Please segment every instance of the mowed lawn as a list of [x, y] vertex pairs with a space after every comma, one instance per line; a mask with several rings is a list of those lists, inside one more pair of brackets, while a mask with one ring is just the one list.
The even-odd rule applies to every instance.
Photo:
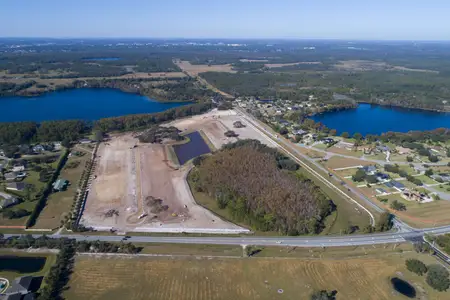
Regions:
[[389, 199], [388, 203], [384, 204], [386, 208], [389, 208], [391, 202], [396, 200], [406, 205], [406, 211], [396, 212], [395, 213], [398, 217], [410, 225], [415, 226], [421, 228], [441, 226], [448, 225], [450, 224], [450, 201], [440, 200], [427, 203], [420, 203], [413, 201], [407, 201], [397, 194], [398, 195], [381, 196], [380, 199], [382, 198]]
[[[59, 177], [67, 180], [71, 183], [65, 191], [58, 192], [51, 194], [47, 200], [45, 207], [40, 214], [34, 227], [34, 228], [45, 229], [53, 229], [59, 227], [66, 214], [68, 214], [71, 208], [73, 202], [73, 198], [78, 187], [78, 182], [85, 167], [85, 163], [91, 156], [88, 152], [82, 157], [74, 156], [69, 157], [64, 167], [61, 172]], [[68, 168], [69, 164], [79, 162], [78, 166], [74, 168]]]
[[[432, 290], [427, 286], [424, 279], [406, 270], [404, 262], [406, 258], [417, 257], [414, 252], [392, 254], [387, 256], [346, 259], [328, 259], [316, 260], [289, 258], [215, 258], [211, 259], [187, 258], [136, 257], [132, 258], [80, 256], [76, 258], [75, 268], [69, 283], [69, 289], [63, 294], [66, 299], [114, 300], [119, 299], [186, 300], [238, 300], [307, 299], [314, 290], [338, 290], [337, 299], [379, 299], [407, 299], [393, 290], [390, 281], [391, 277], [398, 277], [411, 283], [416, 289], [417, 295], [424, 299], [450, 299], [450, 292], [439, 293]], [[423, 255], [419, 258], [428, 263], [435, 263], [434, 258]]]

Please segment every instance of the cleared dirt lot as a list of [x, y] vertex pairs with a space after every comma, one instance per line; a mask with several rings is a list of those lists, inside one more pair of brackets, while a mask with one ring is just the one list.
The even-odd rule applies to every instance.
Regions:
[[[269, 146], [274, 146], [272, 141], [253, 127], [252, 125], [248, 123], [233, 110], [224, 111], [212, 110], [213, 111], [200, 115], [175, 121], [168, 124], [168, 125], [176, 127], [183, 131], [189, 132], [194, 131], [202, 131], [216, 149], [220, 149], [225, 144], [236, 141], [239, 139], [256, 139]], [[232, 130], [239, 135], [237, 138], [228, 138], [223, 135], [228, 130]], [[234, 128], [233, 123], [237, 121], [240, 121], [246, 126], [242, 128]]]
[[236, 71], [232, 70], [232, 65], [230, 64], [216, 65], [194, 65], [192, 64], [188, 61], [184, 61], [176, 60], [175, 63], [178, 66], [184, 71], [188, 73], [188, 74], [192, 76], [196, 76], [200, 73], [205, 72], [221, 72], [236, 73]]
[[[141, 144], [130, 134], [114, 136], [110, 141], [101, 144], [97, 153], [98, 157], [93, 179], [82, 218], [80, 223], [102, 230], [116, 229], [121, 232], [132, 231], [155, 232], [196, 232], [223, 233], [246, 232], [249, 231], [219, 218], [207, 210], [196, 204], [186, 180], [187, 175], [191, 167], [190, 163], [180, 168], [168, 158], [168, 145], [158, 144]], [[160, 199], [158, 204], [152, 199]]]
[[270, 68], [277, 68], [289, 66], [302, 65], [314, 65], [321, 64], [321, 62], [297, 62], [293, 63], [287, 63], [269, 64], [265, 64], [265, 67]]

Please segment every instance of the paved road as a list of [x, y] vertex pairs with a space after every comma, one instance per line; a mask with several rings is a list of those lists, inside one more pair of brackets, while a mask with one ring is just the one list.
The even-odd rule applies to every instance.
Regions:
[[[132, 236], [126, 241], [136, 243], [167, 243], [190, 244], [209, 244], [232, 245], [252, 245], [275, 246], [279, 245], [286, 246], [309, 247], [334, 247], [343, 246], [370, 245], [399, 243], [411, 240], [416, 240], [421, 237], [426, 233], [436, 235], [450, 233], [450, 226], [434, 228], [420, 230], [414, 230], [406, 232], [396, 233], [382, 233], [362, 235], [326, 236], [290, 237], [281, 236], [279, 237], [257, 237], [253, 236], [245, 237], [222, 237], [218, 236], [210, 237], [189, 237], [175, 236], [171, 237], [151, 236]], [[98, 240], [112, 242], [118, 242], [123, 240], [124, 236], [110, 235], [86, 235], [76, 234], [66, 235], [54, 234], [49, 237], [59, 238], [62, 237], [72, 238], [78, 240], [94, 241]], [[16, 236], [20, 236], [17, 234], [4, 234], [5, 238]], [[37, 234], [32, 237], [39, 237], [43, 234]]]

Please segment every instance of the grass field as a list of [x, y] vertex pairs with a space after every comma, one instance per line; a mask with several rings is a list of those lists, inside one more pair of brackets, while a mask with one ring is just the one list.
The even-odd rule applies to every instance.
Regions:
[[[431, 290], [424, 281], [424, 277], [420, 277], [406, 270], [404, 260], [418, 255], [412, 252], [391, 251], [383, 250], [389, 252], [385, 255], [375, 254], [357, 258], [337, 259], [264, 258], [260, 257], [228, 259], [224, 258], [203, 259], [195, 258], [168, 258], [146, 257], [122, 258], [82, 256], [77, 257], [74, 270], [69, 283], [69, 289], [63, 294], [67, 300], [76, 299], [108, 300], [123, 299], [184, 300], [240, 300], [257, 299], [261, 300], [284, 299], [309, 299], [309, 295], [315, 290], [324, 289], [338, 291], [337, 299], [372, 299], [376, 300], [389, 299], [407, 299], [393, 290], [390, 281], [391, 277], [398, 277], [409, 282], [414, 286], [420, 299], [448, 299], [450, 292], [440, 293]], [[427, 263], [435, 263], [435, 259], [421, 254], [420, 259]]]
[[380, 198], [385, 198], [390, 201], [386, 204], [386, 208], [389, 208], [390, 203], [394, 200], [404, 203], [407, 209], [406, 211], [396, 212], [394, 213], [400, 218], [407, 223], [413, 226], [418, 227], [431, 227], [442, 226], [450, 224], [450, 214], [448, 213], [450, 210], [450, 202], [443, 200], [435, 201], [428, 203], [420, 203], [413, 201], [407, 201], [399, 195], [391, 195], [387, 196], [383, 196]]
[[[90, 159], [90, 154], [88, 153], [80, 157], [72, 156], [67, 160], [66, 165], [62, 170], [59, 177], [68, 180], [70, 184], [65, 191], [57, 192], [50, 195], [46, 202], [46, 205], [40, 214], [34, 227], [34, 228], [45, 229], [53, 229], [60, 226], [64, 217], [70, 210], [77, 187], [78, 181], [84, 169], [86, 161]], [[67, 168], [68, 165], [75, 162], [79, 163], [77, 167], [73, 168]]]
[[156, 244], [143, 243], [145, 244], [133, 243], [137, 246], [143, 247], [141, 253], [146, 254], [178, 255], [206, 256], [226, 256], [243, 257], [243, 250], [241, 246], [231, 245], [214, 245], [192, 244]]
[[350, 167], [358, 166], [363, 165], [361, 166], [368, 165], [373, 165], [374, 163], [362, 160], [354, 159], [343, 157], [338, 156], [334, 156], [330, 158], [329, 158], [325, 165], [329, 168], [332, 169]]
[[420, 180], [425, 184], [437, 184], [438, 182], [433, 179], [429, 177], [424, 175], [419, 175], [421, 176], [416, 176], [414, 177]]

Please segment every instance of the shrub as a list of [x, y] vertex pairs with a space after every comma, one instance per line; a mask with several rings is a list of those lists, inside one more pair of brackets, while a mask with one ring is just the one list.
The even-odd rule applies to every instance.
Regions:
[[425, 274], [427, 271], [427, 267], [422, 261], [415, 259], [407, 259], [405, 263], [408, 270], [421, 276]]
[[394, 200], [393, 202], [392, 200], [390, 207], [395, 210], [398, 211], [402, 211], [406, 210], [406, 206], [402, 203], [396, 200]]
[[429, 266], [426, 281], [432, 288], [437, 290], [440, 291], [445, 291], [450, 287], [449, 273], [446, 269], [446, 268], [440, 265], [434, 264], [436, 265], [431, 265]]

